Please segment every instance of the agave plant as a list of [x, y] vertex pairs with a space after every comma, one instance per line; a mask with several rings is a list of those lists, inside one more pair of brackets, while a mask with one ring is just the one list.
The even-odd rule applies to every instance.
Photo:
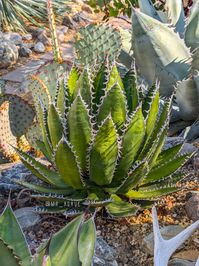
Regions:
[[199, 2], [195, 1], [190, 11], [189, 17], [185, 21], [185, 16], [181, 0], [175, 1], [166, 0], [167, 12], [163, 13], [157, 12], [153, 6], [150, 0], [139, 0], [140, 8], [140, 12], [134, 9], [133, 11], [132, 20], [133, 25], [132, 30], [133, 34], [132, 43], [136, 66], [138, 70], [139, 75], [144, 78], [147, 84], [151, 85], [157, 77], [160, 82], [160, 91], [162, 95], [167, 96], [171, 94], [174, 90], [174, 86], [177, 86], [176, 101], [180, 109], [180, 115], [183, 120], [194, 120], [198, 118], [199, 114], [199, 79], [198, 74], [199, 66], [198, 61], [199, 48], [198, 50], [199, 37], [198, 33], [199, 19]]
[[58, 266], [81, 266], [79, 265], [90, 266], [91, 264], [94, 252], [96, 236], [95, 223], [94, 225], [93, 217], [86, 220], [83, 214], [77, 217], [69, 223], [61, 230], [52, 236], [51, 239], [42, 244], [38, 249], [36, 255], [32, 256], [21, 228], [9, 204], [8, 204], [0, 218], [0, 266], [20, 266], [18, 265], [26, 266], [42, 266], [47, 265]]
[[[167, 134], [169, 109], [171, 100], [167, 99], [160, 110], [159, 105], [159, 89], [157, 84], [153, 86], [148, 93], [144, 94], [141, 87], [137, 86], [136, 78], [131, 70], [122, 81], [115, 64], [111, 65], [106, 63], [91, 74], [91, 70], [86, 66], [81, 70], [73, 67], [67, 79], [57, 83], [55, 98], [51, 96], [45, 83], [36, 78], [32, 92], [42, 133], [42, 139], [37, 140], [38, 147], [48, 160], [47, 166], [21, 150], [17, 150], [22, 162], [43, 183], [35, 183], [19, 182], [24, 186], [34, 191], [33, 196], [41, 200], [45, 203], [36, 209], [39, 211], [72, 213], [81, 212], [88, 208], [93, 211], [104, 206], [111, 215], [117, 217], [135, 214], [141, 208], [151, 205], [153, 201], [161, 196], [178, 190], [180, 188], [175, 184], [184, 176], [176, 171], [189, 159], [190, 154], [179, 155], [181, 145], [172, 148], [161, 152]], [[42, 89], [38, 90], [36, 84], [42, 85]]]

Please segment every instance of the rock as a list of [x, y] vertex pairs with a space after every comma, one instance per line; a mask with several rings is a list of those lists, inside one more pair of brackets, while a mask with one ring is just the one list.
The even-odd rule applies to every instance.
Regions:
[[195, 266], [195, 262], [187, 261], [189, 260], [184, 260], [176, 258], [177, 259], [172, 259], [169, 263], [168, 265], [171, 266]]
[[24, 46], [23, 46], [19, 48], [19, 56], [24, 57], [30, 57], [32, 55], [32, 51], [28, 48]]
[[38, 53], [44, 53], [45, 51], [45, 47], [43, 43], [41, 42], [37, 42], [34, 46], [34, 51]]
[[102, 238], [98, 237], [97, 238], [95, 250], [95, 254], [93, 260], [92, 266], [102, 266], [100, 265], [107, 266], [118, 266], [118, 265], [115, 259], [116, 254], [114, 249], [107, 244]]
[[41, 34], [37, 36], [37, 40], [45, 45], [50, 45], [51, 43], [51, 41], [50, 40], [44, 32], [41, 33]]
[[20, 45], [22, 42], [22, 38], [20, 34], [13, 32], [7, 32], [9, 33], [5, 33], [4, 36], [5, 39], [11, 41], [16, 45]]
[[199, 192], [197, 191], [189, 191], [186, 195], [186, 199], [185, 197], [186, 201], [187, 201], [192, 197], [199, 194]]
[[21, 208], [14, 211], [14, 213], [22, 229], [26, 229], [35, 225], [40, 221], [40, 218], [39, 214], [34, 211], [34, 208], [30, 207], [23, 207], [25, 208]]
[[32, 40], [32, 35], [30, 34], [26, 34], [22, 36], [22, 39], [28, 41]]
[[182, 155], [184, 153], [190, 153], [197, 152], [198, 150], [194, 145], [189, 143], [185, 142], [184, 138], [180, 137], [167, 137], [164, 147], [164, 149], [167, 149], [172, 147], [173, 146], [184, 143], [183, 147], [182, 147], [181, 151]]
[[195, 221], [199, 220], [199, 193], [196, 194], [189, 199], [186, 203], [185, 207], [187, 215], [191, 220]]
[[33, 38], [37, 38], [40, 34], [45, 34], [46, 35], [47, 34], [46, 30], [42, 28], [32, 27], [31, 26], [30, 31], [31, 33]]
[[[178, 225], [168, 225], [170, 226], [166, 226], [160, 229], [161, 234], [164, 239], [168, 239], [172, 238], [184, 230], [184, 228], [182, 226]], [[154, 236], [153, 232], [144, 238], [143, 243], [145, 249], [148, 254], [153, 255], [154, 247]]]
[[80, 6], [81, 6], [85, 3], [81, 0], [74, 0], [72, 1]]
[[93, 10], [92, 9], [89, 5], [85, 4], [84, 5], [83, 4], [81, 8], [82, 10], [83, 11], [84, 11], [90, 14], [93, 14]]
[[79, 12], [77, 13], [72, 17], [73, 19], [76, 23], [92, 23], [93, 21], [93, 20], [88, 18], [84, 13], [85, 12]]
[[199, 174], [199, 156], [195, 156], [193, 160], [193, 164], [196, 174]]
[[69, 15], [65, 14], [62, 22], [62, 25], [66, 26], [70, 29], [76, 29], [77, 25], [77, 24]]
[[60, 43], [63, 43], [65, 40], [65, 34], [61, 31], [57, 30], [57, 36]]
[[35, 44], [33, 43], [23, 43], [22, 47], [28, 48], [29, 49], [33, 49]]
[[12, 42], [8, 40], [4, 39], [0, 39], [0, 69], [2, 68], [6, 68], [16, 63], [18, 58], [18, 50], [15, 44]]
[[63, 25], [62, 26], [58, 26], [57, 29], [57, 31], [60, 31], [64, 33], [65, 34], [67, 34], [68, 30], [68, 27]]
[[179, 252], [173, 255], [173, 258], [177, 258], [179, 259], [186, 260], [194, 262], [198, 259], [199, 255], [199, 251], [197, 250], [186, 250]]
[[29, 170], [21, 163], [14, 163], [12, 164], [1, 164], [0, 167], [0, 189], [1, 193], [5, 192], [5, 194], [9, 193], [10, 189], [14, 190], [18, 190], [22, 187], [14, 182], [15, 179], [20, 180], [25, 180], [30, 178], [30, 176], [32, 176]]

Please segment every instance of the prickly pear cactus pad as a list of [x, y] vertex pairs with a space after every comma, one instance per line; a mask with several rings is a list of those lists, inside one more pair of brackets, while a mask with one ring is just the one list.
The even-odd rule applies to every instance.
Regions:
[[9, 116], [9, 103], [8, 101], [4, 101], [0, 106], [0, 158], [5, 160], [6, 158], [15, 159], [17, 158], [16, 153], [10, 145], [14, 146], [15, 148], [17, 145], [17, 141], [16, 137], [12, 134], [10, 123], [8, 118]]
[[[0, 99], [0, 127], [1, 131], [0, 140], [0, 148], [2, 156], [11, 160], [14, 160], [18, 158], [15, 151], [11, 146], [18, 147], [21, 138], [25, 133], [28, 128], [32, 123], [35, 116], [35, 113], [32, 106], [25, 101], [21, 98], [15, 95], [10, 95], [6, 94], [8, 95], [3, 95]], [[20, 146], [23, 147], [23, 139]], [[27, 146], [27, 143], [24, 145]]]
[[38, 123], [39, 122], [34, 122], [33, 124], [29, 126], [25, 134], [25, 136], [27, 140], [31, 147], [35, 148], [36, 150], [37, 148], [37, 141], [41, 139], [42, 137], [41, 133], [41, 129]]
[[110, 25], [106, 24], [101, 24], [99, 25], [89, 25], [80, 29], [78, 33], [76, 42], [75, 46], [77, 54], [79, 61], [83, 64], [87, 64], [91, 65], [95, 62], [96, 64], [103, 62], [107, 56], [111, 62], [114, 59], [119, 55], [122, 45], [121, 39], [119, 31]]
[[[179, 190], [177, 183], [184, 176], [178, 171], [192, 154], [179, 154], [181, 145], [162, 151], [167, 132], [169, 121], [169, 111], [171, 99], [166, 100], [159, 110], [160, 97], [158, 83], [153, 86], [144, 94], [141, 87], [137, 85], [136, 73], [132, 70], [122, 79], [119, 74], [116, 64], [110, 64], [106, 61], [92, 75], [88, 64], [82, 69], [73, 68], [62, 86], [57, 86], [55, 98], [50, 95], [45, 99], [49, 102], [44, 105], [42, 101], [37, 102], [37, 116], [41, 129], [42, 137], [37, 143], [38, 148], [50, 162], [47, 166], [38, 161], [33, 157], [20, 150], [16, 150], [25, 166], [39, 179], [44, 182], [40, 184], [20, 182], [24, 186], [34, 191], [33, 197], [40, 199], [44, 203], [36, 209], [41, 212], [63, 212], [67, 215], [82, 212], [88, 209], [93, 212], [98, 208], [104, 207], [113, 216], [117, 217], [134, 215], [139, 209], [150, 205], [161, 196]], [[49, 84], [43, 84], [47, 91]]]

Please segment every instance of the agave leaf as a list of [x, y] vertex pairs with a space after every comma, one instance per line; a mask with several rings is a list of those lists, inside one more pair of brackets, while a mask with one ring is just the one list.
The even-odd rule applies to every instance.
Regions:
[[59, 194], [63, 195], [68, 196], [74, 193], [74, 192], [73, 188], [69, 187], [65, 187], [64, 189], [59, 189], [52, 187], [43, 186], [36, 184], [31, 183], [19, 180], [14, 180], [14, 182], [27, 188], [33, 190], [31, 191], [36, 191], [42, 193]]
[[140, 191], [132, 190], [127, 193], [126, 192], [126, 196], [130, 198], [131, 199], [147, 199], [160, 197], [160, 196], [168, 194], [175, 192], [179, 190], [179, 188], [175, 187], [167, 187], [165, 188], [161, 188], [154, 190], [156, 189], [149, 191], [151, 190]]
[[141, 181], [146, 175], [148, 171], [148, 163], [144, 161], [140, 163], [132, 170], [131, 170], [126, 179], [117, 192], [118, 193], [125, 193], [136, 186], [136, 185], [140, 183]]
[[77, 93], [76, 88], [76, 84], [79, 78], [79, 74], [77, 68], [75, 66], [71, 69], [68, 79], [68, 96], [71, 100], [71, 102], [74, 98], [74, 95]]
[[78, 95], [72, 104], [68, 112], [68, 129], [70, 142], [72, 145], [78, 158], [82, 171], [86, 171], [86, 157], [88, 146], [90, 142], [91, 138], [91, 124], [88, 111], [86, 106], [82, 99], [81, 95], [79, 93]]
[[191, 154], [184, 154], [186, 155], [181, 155], [169, 161], [165, 162], [164, 163], [153, 168], [151, 170], [144, 180], [143, 183], [145, 183], [158, 180], [164, 177], [168, 176], [178, 170], [181, 166], [185, 164], [185, 163], [191, 156]]
[[66, 185], [60, 178], [58, 173], [52, 170], [51, 170], [46, 166], [33, 158], [33, 157], [22, 151], [17, 149], [15, 149], [16, 151], [19, 155], [21, 160], [26, 167], [37, 177], [41, 180], [49, 184], [53, 185], [57, 187], [66, 187]]
[[19, 258], [16, 258], [16, 254], [15, 257], [11, 249], [0, 239], [0, 255], [1, 253], [0, 260], [0, 265], [5, 266], [7, 265], [12, 266], [20, 266], [19, 262]]
[[166, 0], [166, 4], [168, 15], [169, 18], [173, 26], [175, 26], [175, 31], [179, 33], [181, 37], [183, 37], [185, 30], [185, 15], [182, 1], [180, 0], [174, 0], [176, 1], [170, 0]]
[[81, 95], [83, 99], [90, 108], [91, 97], [92, 83], [91, 79], [90, 74], [87, 68], [84, 68], [84, 69], [80, 75], [80, 76], [76, 84], [77, 88], [77, 91], [80, 92]]
[[58, 144], [55, 151], [55, 160], [56, 166], [60, 174], [60, 176], [65, 183], [72, 187], [77, 189], [81, 189], [83, 186], [81, 179], [80, 170], [77, 162], [77, 158], [76, 158], [74, 153], [72, 150], [71, 146], [68, 142], [68, 141], [62, 138]]
[[111, 114], [113, 121], [116, 126], [117, 130], [121, 130], [126, 120], [126, 100], [124, 95], [118, 83], [114, 85], [113, 86], [113, 87], [108, 90], [105, 95], [101, 105], [99, 108], [99, 113], [97, 119], [97, 120], [99, 124], [110, 114]]
[[50, 241], [49, 248], [49, 255], [51, 263], [51, 266], [58, 266], [56, 265], [63, 266], [81, 266], [81, 263], [79, 259], [78, 250], [78, 235], [79, 229], [83, 220], [83, 216], [79, 216], [71, 222], [61, 230], [58, 233], [54, 234]]
[[151, 149], [147, 155], [148, 161], [151, 169], [153, 167], [155, 163], [157, 158], [161, 151], [164, 145], [166, 139], [168, 127], [167, 123], [160, 131], [159, 136], [158, 134], [157, 139], [152, 146]]
[[185, 175], [181, 173], [176, 173], [178, 174], [172, 174], [172, 175], [167, 177], [163, 177], [163, 178], [158, 180], [143, 184], [142, 183], [140, 187], [139, 185], [139, 191], [146, 190], [151, 190], [159, 188], [171, 187], [175, 187], [177, 182], [178, 182], [182, 180], [186, 177]]
[[97, 109], [97, 107], [100, 103], [101, 97], [104, 96], [106, 83], [107, 82], [106, 77], [108, 70], [108, 66], [103, 64], [97, 73], [94, 79], [93, 86], [93, 102], [94, 106], [93, 107], [95, 113]]
[[199, 69], [199, 48], [197, 48], [193, 53], [192, 60], [193, 58], [192, 65], [192, 74], [195, 75]]
[[[46, 204], [46, 205], [44, 206], [36, 206], [35, 211], [42, 214], [43, 213], [54, 214], [52, 213], [63, 214], [66, 216], [73, 216], [73, 217], [83, 213], [84, 211], [85, 210], [81, 207], [76, 207], [78, 206], [68, 208], [65, 204], [59, 205], [58, 206], [56, 202], [51, 202], [47, 201]], [[46, 206], [47, 204], [48, 204], [50, 205]]]
[[48, 117], [47, 117], [49, 133], [50, 133], [50, 137], [53, 147], [55, 148], [58, 143], [62, 137], [63, 129], [63, 128], [59, 113], [54, 104], [50, 104], [48, 108]]
[[150, 1], [152, 0], [138, 0], [139, 5], [140, 9], [141, 12], [161, 22], [161, 19], [158, 13], [153, 5], [154, 4]]
[[[151, 157], [151, 156], [157, 148], [157, 146], [160, 153], [161, 149], [160, 151], [160, 145], [157, 144], [160, 142], [160, 138], [162, 140], [161, 143], [163, 144], [164, 137], [166, 133], [168, 124], [168, 114], [171, 102], [171, 101], [172, 100], [164, 102], [164, 104], [162, 110], [159, 116], [155, 126], [153, 132], [151, 136], [145, 144], [145, 145], [139, 155], [138, 159], [141, 161], [145, 158], [147, 157]], [[156, 158], [158, 154], [156, 152]]]
[[115, 127], [111, 117], [109, 115], [107, 118], [99, 129], [95, 137], [91, 147], [90, 156], [90, 179], [98, 185], [103, 185], [110, 184], [112, 180], [113, 176], [118, 155], [118, 150], [117, 135]]
[[185, 41], [188, 47], [191, 47], [192, 51], [193, 50], [197, 48], [198, 48], [199, 40], [199, 29], [198, 31], [199, 23], [199, 2], [197, 1], [195, 1], [191, 9], [191, 13], [188, 19], [188, 20], [185, 33]]
[[65, 89], [66, 91], [65, 82], [64, 80], [61, 80], [58, 85], [58, 88], [57, 97], [55, 101], [55, 105], [58, 110], [59, 110], [62, 115], [63, 118], [64, 114], [65, 100]]
[[96, 230], [94, 220], [95, 219], [91, 218], [90, 219], [82, 224], [79, 235], [78, 247], [80, 260], [82, 262], [82, 266], [89, 266], [92, 264], [92, 260], [94, 255], [95, 244], [96, 240]]
[[41, 127], [43, 142], [45, 145], [45, 147], [38, 145], [39, 150], [41, 147], [41, 152], [43, 152], [45, 156], [50, 160], [48, 161], [52, 161], [52, 146], [50, 140], [50, 136], [47, 121], [47, 110], [43, 108], [42, 110], [42, 105], [38, 106], [38, 115], [39, 123]]
[[185, 80], [181, 81], [183, 82], [178, 83], [176, 93], [176, 100], [178, 105], [180, 109], [180, 114], [183, 120], [194, 120], [198, 118], [199, 110], [199, 103], [198, 105], [199, 94], [197, 91], [197, 85], [193, 77], [192, 77]]
[[[157, 86], [158, 84], [157, 83], [155, 84], [150, 88], [147, 88], [147, 92], [143, 99], [142, 104], [142, 109], [144, 117], [145, 119], [150, 111], [151, 105], [152, 107], [152, 103], [154, 100], [155, 95], [157, 97], [156, 95], [159, 88]], [[159, 106], [159, 103], [157, 103], [157, 106]], [[154, 104], [155, 106], [155, 103]]]
[[[160, 82], [160, 91], [161, 95], [165, 96], [169, 96], [174, 91], [173, 86], [177, 80], [181, 80], [188, 76], [190, 65], [190, 61], [191, 55], [189, 50], [184, 43], [182, 39], [170, 28], [166, 25], [134, 9], [133, 8], [132, 14], [133, 26], [132, 30], [133, 32], [133, 36], [132, 38], [134, 54], [136, 65], [139, 71], [138, 73], [142, 76], [150, 87], [154, 84], [157, 77]], [[172, 47], [169, 45], [172, 43]]]
[[38, 150], [43, 153], [44, 156], [50, 161], [52, 161], [52, 156], [50, 156], [46, 148], [46, 146], [44, 142], [39, 140], [36, 140], [36, 145]]
[[111, 216], [119, 218], [122, 217], [126, 217], [134, 215], [138, 211], [139, 207], [135, 205], [124, 201], [119, 197], [116, 195], [112, 195], [112, 197], [114, 200], [114, 202], [109, 204], [106, 207], [106, 208], [108, 212]]
[[136, 77], [134, 72], [131, 71], [133, 70], [129, 70], [125, 76], [123, 80], [124, 88], [127, 101], [127, 102], [129, 113], [130, 114], [134, 111], [135, 111], [139, 104], [139, 91], [138, 89]]
[[179, 144], [175, 146], [165, 150], [160, 153], [155, 163], [154, 167], [159, 165], [163, 163], [172, 159], [177, 156], [177, 155], [180, 151], [183, 145], [184, 144]]
[[121, 158], [120, 158], [114, 177], [114, 181], [120, 180], [126, 177], [129, 170], [133, 163], [142, 144], [145, 134], [145, 127], [144, 120], [141, 107], [138, 107], [134, 114], [132, 116], [129, 122], [126, 126], [122, 140]]
[[114, 63], [110, 71], [108, 76], [108, 80], [107, 84], [106, 89], [109, 90], [117, 83], [118, 83], [121, 89], [124, 89], [122, 81], [116, 65]]
[[146, 141], [148, 140], [153, 132], [156, 123], [157, 115], [158, 117], [159, 105], [159, 92], [158, 87], [155, 88], [157, 88], [154, 92], [150, 106], [146, 119]]
[[[30, 266], [30, 261], [31, 257], [29, 249], [22, 231], [18, 223], [17, 219], [16, 219], [12, 210], [9, 203], [8, 203], [3, 213], [0, 217], [0, 237], [10, 248], [20, 259], [20, 260], [24, 266]], [[2, 252], [0, 257], [2, 257], [3, 253]], [[5, 264], [8, 265], [10, 264]]]

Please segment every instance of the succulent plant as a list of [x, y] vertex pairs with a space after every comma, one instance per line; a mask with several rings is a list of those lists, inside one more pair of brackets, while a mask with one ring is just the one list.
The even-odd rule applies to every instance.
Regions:
[[[92, 73], [88, 66], [80, 71], [74, 65], [67, 79], [63, 80], [62, 86], [56, 86], [56, 97], [52, 98], [46, 91], [48, 104], [44, 104], [40, 97], [37, 114], [42, 133], [42, 139], [38, 139], [37, 144], [39, 149], [50, 162], [45, 165], [23, 151], [17, 150], [22, 162], [37, 177], [42, 180], [43, 184], [32, 184], [24, 182], [19, 183], [35, 191], [33, 196], [44, 201], [44, 205], [37, 208], [38, 211], [57, 212], [64, 212], [68, 214], [75, 212], [81, 212], [88, 208], [94, 211], [96, 207], [104, 207], [114, 217], [127, 216], [136, 213], [138, 209], [152, 204], [154, 200], [165, 194], [173, 192], [179, 189], [175, 183], [183, 177], [180, 173], [176, 172], [189, 158], [190, 154], [179, 155], [180, 145], [161, 152], [167, 134], [169, 109], [171, 100], [167, 100], [159, 110], [159, 89], [157, 84], [151, 87], [148, 93], [142, 91], [142, 87], [138, 86], [136, 77], [132, 71], [128, 72], [122, 81], [115, 64], [111, 65], [107, 62]], [[44, 92], [48, 87], [43, 82]]]
[[183, 120], [194, 120], [198, 118], [199, 114], [199, 82], [199, 77], [198, 73], [199, 69], [198, 57], [199, 51], [199, 38], [197, 29], [199, 25], [199, 2], [195, 1], [190, 11], [190, 14], [186, 21], [183, 8], [182, 1], [178, 0], [178, 1], [167, 0], [166, 3], [167, 12], [163, 13], [157, 12], [149, 0], [139, 0], [140, 8], [141, 13], [133, 8], [132, 22], [133, 24], [132, 30], [133, 34], [132, 39], [132, 44], [135, 61], [138, 73], [146, 82], [150, 86], [157, 78], [160, 82], [160, 89], [161, 95], [166, 96], [170, 95], [174, 90], [175, 85], [177, 88], [176, 97], [176, 101], [180, 108], [180, 115]]
[[87, 219], [87, 221], [83, 215], [77, 217], [69, 223], [61, 230], [52, 236], [51, 239], [42, 244], [34, 257], [31, 254], [24, 235], [9, 203], [0, 217], [0, 266], [20, 266], [18, 265], [26, 266], [40, 266], [44, 265], [61, 266], [81, 266], [79, 265], [90, 266], [91, 264], [94, 251], [96, 237], [95, 226], [93, 218]]

